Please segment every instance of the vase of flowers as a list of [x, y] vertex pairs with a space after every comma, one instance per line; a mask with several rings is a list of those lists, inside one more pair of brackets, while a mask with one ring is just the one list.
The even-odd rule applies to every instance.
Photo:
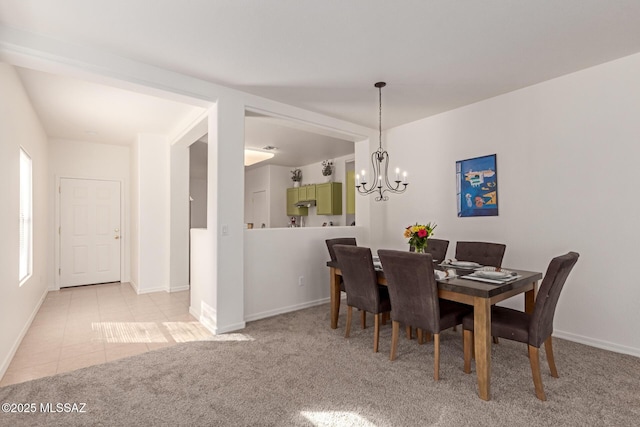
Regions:
[[409, 239], [408, 244], [415, 248], [415, 253], [424, 253], [427, 246], [427, 239], [434, 234], [433, 232], [437, 225], [430, 222], [425, 225], [417, 224], [410, 226], [406, 227], [404, 231], [404, 237]]
[[299, 187], [302, 179], [302, 173], [301, 169], [297, 168], [291, 171], [292, 175], [291, 179], [292, 179], [294, 187]]
[[333, 162], [329, 160], [326, 160], [322, 162], [322, 174], [325, 178], [326, 182], [331, 182], [332, 178], [333, 170]]

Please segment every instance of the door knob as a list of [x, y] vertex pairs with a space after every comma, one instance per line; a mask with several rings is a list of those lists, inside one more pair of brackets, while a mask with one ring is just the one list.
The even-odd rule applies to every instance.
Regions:
[[114, 236], [114, 239], [118, 239], [121, 237], [119, 236]]

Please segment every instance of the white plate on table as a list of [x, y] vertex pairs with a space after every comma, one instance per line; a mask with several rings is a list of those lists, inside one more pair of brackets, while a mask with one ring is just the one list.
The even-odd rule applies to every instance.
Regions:
[[505, 279], [511, 277], [512, 277], [512, 272], [505, 270], [498, 271], [492, 270], [476, 270], [474, 274], [476, 276], [491, 279]]
[[451, 267], [466, 268], [472, 269], [476, 268], [481, 267], [481, 265], [477, 263], [473, 262], [463, 261], [451, 261], [447, 264], [453, 266]]

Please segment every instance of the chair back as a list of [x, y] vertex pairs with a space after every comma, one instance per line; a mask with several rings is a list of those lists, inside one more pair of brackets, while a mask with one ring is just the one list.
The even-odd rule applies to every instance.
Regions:
[[387, 280], [392, 309], [391, 314], [392, 320], [436, 333], [440, 332], [440, 313], [437, 283], [434, 276], [433, 259], [430, 254], [419, 254], [403, 251], [381, 249], [378, 252]]
[[437, 261], [441, 261], [445, 260], [449, 244], [448, 240], [437, 239], [433, 238], [429, 238], [427, 241], [426, 253], [432, 254], [433, 260]]
[[579, 258], [579, 254], [575, 252], [570, 252], [566, 254], [555, 258], [550, 263], [536, 297], [535, 306], [529, 327], [529, 344], [538, 347], [553, 333], [553, 322], [555, 311], [559, 297], [568, 276]]
[[377, 275], [374, 266], [370, 248], [347, 245], [334, 245], [333, 247], [341, 270], [347, 296], [347, 305], [373, 313], [378, 313], [380, 302], [380, 295], [378, 290]]
[[326, 239], [326, 243], [329, 253], [331, 261], [336, 261], [336, 255], [333, 247], [338, 244], [342, 245], [346, 245], [357, 246], [356, 239], [357, 238], [347, 237], [346, 238], [342, 238]]
[[459, 241], [456, 245], [456, 249], [455, 258], [460, 261], [469, 261], [478, 263], [485, 266], [501, 267], [502, 262], [506, 248], [506, 245], [502, 244], [485, 242]]

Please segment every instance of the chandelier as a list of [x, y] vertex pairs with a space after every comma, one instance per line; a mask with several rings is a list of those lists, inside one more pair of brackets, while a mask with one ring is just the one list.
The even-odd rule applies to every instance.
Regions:
[[372, 168], [372, 181], [367, 187], [368, 181], [365, 170], [361, 170], [361, 174], [356, 174], [356, 188], [361, 195], [376, 194], [375, 201], [387, 201], [389, 197], [384, 193], [394, 193], [399, 194], [405, 192], [408, 186], [407, 177], [407, 171], [403, 172], [401, 180], [399, 167], [395, 169], [395, 180], [391, 182], [388, 175], [389, 153], [382, 148], [382, 100], [381, 89], [386, 86], [386, 82], [379, 82], [374, 85], [379, 91], [379, 146], [378, 150], [374, 151], [371, 156]]

